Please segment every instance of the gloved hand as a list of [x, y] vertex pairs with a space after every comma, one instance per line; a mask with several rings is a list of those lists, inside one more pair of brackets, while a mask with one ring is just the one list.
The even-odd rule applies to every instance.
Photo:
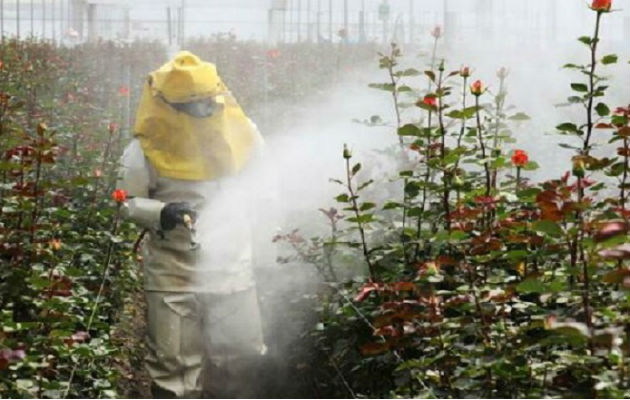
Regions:
[[174, 229], [178, 223], [180, 223], [188, 227], [196, 220], [197, 214], [195, 210], [186, 202], [175, 202], [166, 204], [162, 209], [160, 215], [160, 223], [162, 231], [168, 231]]

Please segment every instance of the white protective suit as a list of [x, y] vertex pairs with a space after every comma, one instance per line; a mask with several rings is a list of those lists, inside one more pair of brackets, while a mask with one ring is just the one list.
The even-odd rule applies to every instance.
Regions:
[[[208, 175], [208, 179], [178, 179], [161, 175], [151, 162], [140, 139], [136, 138], [126, 148], [121, 161], [121, 173], [117, 187], [128, 192], [128, 200], [123, 207], [123, 213], [138, 225], [149, 231], [142, 245], [142, 257], [148, 313], [147, 320], [147, 348], [146, 366], [156, 389], [180, 397], [199, 397], [204, 389], [216, 396], [251, 396], [255, 393], [244, 390], [255, 387], [255, 378], [250, 367], [265, 351], [260, 314], [253, 275], [251, 217], [241, 209], [230, 207], [229, 196], [242, 196], [244, 192], [223, 193], [239, 175]], [[173, 230], [161, 231], [160, 213], [167, 203], [186, 202], [198, 213], [198, 223], [204, 226], [203, 232], [198, 233], [179, 223]], [[210, 68], [189, 53], [183, 53], [160, 70], [168, 78], [169, 68]], [[157, 96], [152, 98], [147, 85], [143, 101], [156, 103], [144, 109], [160, 129], [159, 120], [149, 114], [159, 107], [168, 110]], [[155, 159], [166, 168], [170, 168], [168, 146], [157, 147]], [[260, 150], [263, 141], [254, 125], [248, 120], [254, 133], [253, 154]], [[208, 167], [198, 168], [192, 174], [204, 174], [210, 167], [220, 165], [216, 162]], [[190, 118], [175, 112], [168, 121]], [[222, 144], [224, 153], [230, 155], [230, 147]], [[180, 155], [179, 164], [186, 166], [187, 160]], [[231, 112], [240, 112], [234, 101]], [[163, 131], [161, 138], [170, 132]], [[187, 137], [194, 137], [190, 130]]]
[[[233, 221], [237, 226], [230, 230], [240, 245], [228, 252], [219, 250], [219, 258], [207, 253], [204, 248], [205, 235], [195, 235], [181, 223], [171, 231], [161, 232], [159, 228], [161, 210], [166, 203], [187, 201], [198, 211], [200, 220], [204, 220], [204, 210], [212, 206], [212, 199], [221, 189], [221, 181], [193, 182], [159, 177], [144, 155], [137, 140], [132, 140], [122, 156], [122, 174], [118, 187], [127, 191], [130, 198], [122, 211], [136, 224], [149, 230], [142, 247], [143, 267], [148, 313], [148, 345], [147, 368], [155, 384], [182, 397], [195, 397], [201, 393], [203, 380], [207, 378], [210, 387], [221, 382], [212, 382], [212, 376], [202, 376], [202, 367], [219, 369], [227, 364], [245, 362], [239, 359], [263, 354], [265, 349], [253, 275], [250, 231], [244, 221]], [[213, 365], [203, 365], [205, 357]], [[213, 239], [214, 233], [209, 233], [209, 240]]]

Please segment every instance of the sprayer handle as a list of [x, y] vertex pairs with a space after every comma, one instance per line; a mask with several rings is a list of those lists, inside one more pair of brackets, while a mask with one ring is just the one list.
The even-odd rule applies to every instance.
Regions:
[[182, 224], [190, 229], [197, 218], [197, 212], [186, 202], [173, 202], [165, 205], [160, 212], [160, 226], [163, 231], [168, 231], [174, 229], [177, 224]]

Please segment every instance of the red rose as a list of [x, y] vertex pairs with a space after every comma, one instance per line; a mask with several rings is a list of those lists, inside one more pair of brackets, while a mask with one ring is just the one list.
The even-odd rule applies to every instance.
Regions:
[[591, 7], [593, 10], [601, 12], [606, 12], [610, 11], [612, 3], [612, 0], [593, 0]]
[[529, 161], [528, 154], [523, 150], [515, 150], [511, 158], [512, 163], [517, 167], [522, 167], [526, 165]]
[[112, 199], [119, 203], [123, 203], [127, 198], [127, 191], [121, 189], [117, 189], [112, 192]]
[[437, 107], [437, 98], [433, 96], [425, 96], [423, 100], [423, 104], [433, 107]]

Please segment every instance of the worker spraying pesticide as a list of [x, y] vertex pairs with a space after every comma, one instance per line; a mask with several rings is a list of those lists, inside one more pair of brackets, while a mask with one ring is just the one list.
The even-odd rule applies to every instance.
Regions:
[[215, 246], [208, 256], [196, 232], [196, 223], [211, 206], [214, 198], [225, 197], [224, 187], [247, 167], [260, 149], [262, 139], [254, 124], [248, 119], [218, 75], [215, 66], [188, 52], [180, 52], [169, 62], [150, 74], [145, 84], [137, 114], [133, 139], [123, 154], [118, 188], [126, 190], [130, 196], [123, 209], [129, 218], [147, 230], [142, 252], [147, 306], [147, 348], [146, 366], [152, 381], [152, 392], [155, 397], [198, 397], [204, 393], [223, 398], [254, 394], [241, 392], [245, 384], [252, 385], [252, 365], [265, 352], [260, 315], [252, 268], [251, 243], [248, 243], [247, 218], [234, 218], [234, 223], [213, 226], [212, 216], [208, 221], [209, 241], [215, 243], [227, 228], [236, 240], [229, 247]]

